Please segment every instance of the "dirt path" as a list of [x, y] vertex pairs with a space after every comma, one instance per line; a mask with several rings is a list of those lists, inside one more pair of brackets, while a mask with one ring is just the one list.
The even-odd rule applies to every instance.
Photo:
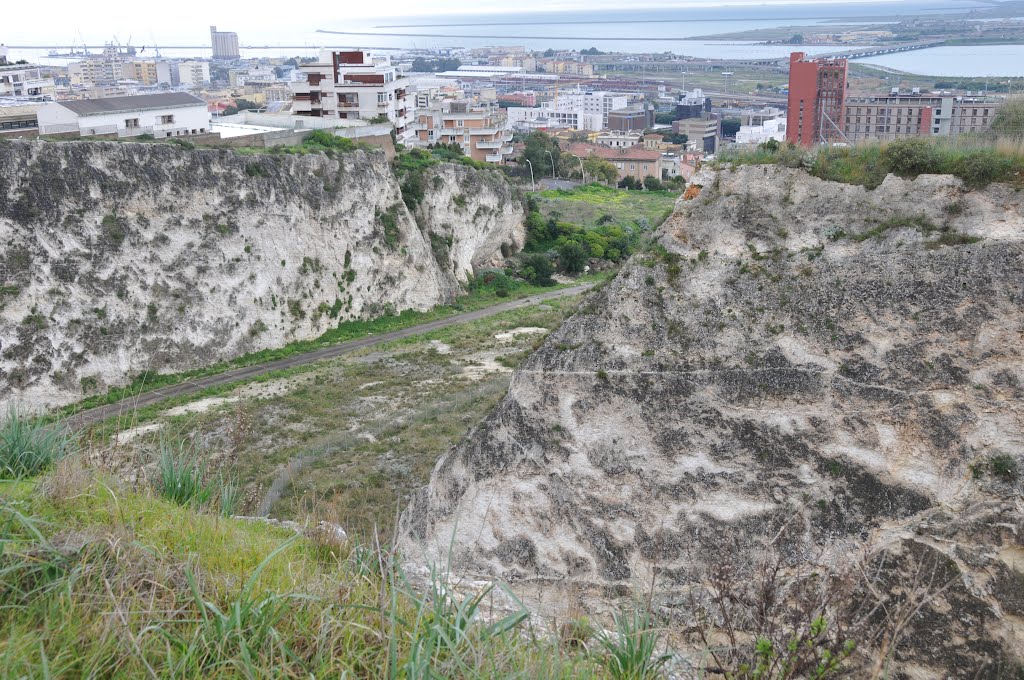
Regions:
[[591, 289], [594, 284], [584, 284], [538, 294], [529, 297], [447, 317], [383, 334], [363, 337], [265, 363], [232, 369], [221, 373], [141, 393], [117, 402], [85, 410], [68, 417], [66, 423], [73, 429], [78, 429], [101, 422], [116, 415], [147, 407], [169, 398], [194, 394], [211, 387], [249, 380], [271, 372], [335, 358], [356, 350], [383, 344], [459, 324], [472, 322], [522, 307], [550, 300], [577, 295]]

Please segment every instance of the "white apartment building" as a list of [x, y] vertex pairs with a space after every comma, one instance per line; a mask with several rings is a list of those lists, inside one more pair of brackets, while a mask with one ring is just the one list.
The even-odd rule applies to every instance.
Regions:
[[427, 109], [417, 110], [414, 126], [415, 141], [418, 146], [441, 143], [446, 144], [458, 143], [464, 154], [476, 160], [502, 165], [513, 150], [511, 131], [505, 129], [505, 122], [496, 110], [486, 106], [475, 106], [467, 100], [442, 100], [431, 103]]
[[322, 50], [319, 61], [301, 66], [305, 76], [305, 81], [290, 83], [294, 94], [292, 109], [294, 113], [305, 116], [371, 120], [384, 116], [394, 124], [399, 143], [407, 141], [412, 137], [412, 113], [407, 103], [407, 92], [410, 82], [408, 78], [399, 76], [396, 67], [392, 65], [388, 57], [376, 57], [366, 50], [342, 51]]
[[627, 132], [613, 131], [599, 135], [594, 139], [595, 143], [612, 148], [628, 148], [639, 144], [643, 138], [641, 132]]
[[775, 140], [779, 142], [785, 142], [786, 134], [787, 119], [784, 117], [765, 120], [761, 125], [741, 125], [736, 135], [736, 144], [760, 144], [771, 140]]
[[148, 134], [158, 137], [175, 137], [185, 135], [207, 133], [210, 129], [210, 115], [204, 101], [188, 93], [174, 92], [156, 94], [83, 100], [52, 102], [41, 106], [37, 114], [40, 135], [68, 133], [77, 133], [81, 136], [115, 134], [119, 137], [129, 137]]
[[50, 101], [56, 99], [56, 87], [52, 78], [41, 78], [40, 66], [25, 64], [1, 64], [0, 69], [0, 98], [29, 101]]
[[174, 64], [177, 75], [177, 83], [175, 84], [192, 88], [197, 88], [209, 84], [211, 80], [209, 66], [209, 62], [199, 61], [187, 61]]
[[591, 131], [599, 131], [608, 128], [608, 114], [614, 110], [624, 108], [628, 105], [628, 95], [602, 91], [594, 92], [561, 93], [538, 108], [512, 107], [508, 109], [509, 122], [514, 128], [525, 130], [541, 127], [561, 127]]

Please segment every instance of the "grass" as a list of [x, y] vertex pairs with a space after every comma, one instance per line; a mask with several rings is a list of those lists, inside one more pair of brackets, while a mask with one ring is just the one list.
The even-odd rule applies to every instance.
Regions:
[[416, 678], [440, 677], [607, 678], [602, 656], [560, 646], [556, 638], [529, 624], [529, 612], [519, 604], [509, 612], [494, 613], [490, 589], [463, 593], [452, 586], [446, 570], [435, 568], [426, 583], [415, 587], [398, 564], [397, 554], [386, 549], [350, 545], [333, 551], [311, 539], [272, 526], [223, 518], [174, 504], [145, 491], [120, 484], [76, 463], [62, 465], [45, 477], [0, 486], [0, 541], [5, 588], [0, 589], [0, 655], [4, 660], [4, 674], [13, 677], [323, 677]]
[[812, 174], [822, 179], [875, 188], [891, 173], [910, 179], [922, 174], [949, 174], [960, 178], [968, 187], [979, 188], [994, 182], [1006, 182], [1019, 187], [1024, 186], [1024, 148], [1020, 143], [1003, 140], [993, 141], [978, 137], [966, 136], [954, 139], [932, 140], [912, 138], [881, 144], [861, 144], [854, 147], [832, 147], [808, 151], [785, 144], [775, 151], [761, 147], [753, 150], [727, 149], [720, 153], [716, 162], [720, 165], [777, 164], [793, 167], [807, 166]]
[[[263, 510], [279, 518], [301, 519], [312, 516], [326, 517], [367, 541], [378, 531], [390, 532], [397, 512], [417, 489], [426, 483], [438, 458], [484, 418], [507, 392], [510, 373], [481, 367], [490, 356], [499, 367], [516, 368], [543, 339], [543, 334], [519, 334], [511, 340], [497, 340], [494, 335], [522, 327], [555, 329], [575, 308], [578, 300], [570, 298], [512, 310], [486, 319], [388, 343], [327, 362], [287, 372], [288, 387], [258, 399], [251, 399], [205, 413], [169, 418], [140, 413], [137, 421], [156, 417], [175, 438], [207, 442], [212, 451], [229, 450], [235, 462], [231, 473], [248, 497], [256, 495]], [[159, 436], [153, 433], [134, 442], [142, 451], [159, 446]], [[116, 430], [113, 426], [96, 435], [103, 442]], [[248, 423], [237, 435], [239, 419]], [[243, 388], [250, 395], [260, 385]], [[246, 506], [242, 511], [250, 515], [256, 508]]]
[[12, 404], [0, 424], [0, 479], [16, 479], [37, 474], [49, 468], [65, 456], [68, 446], [67, 434], [58, 426], [48, 426], [41, 420], [18, 411]]
[[630, 191], [612, 188], [597, 184], [590, 184], [567, 190], [560, 189], [543, 191], [536, 194], [540, 210], [546, 219], [556, 212], [566, 221], [588, 228], [599, 226], [602, 220], [633, 226], [638, 218], [644, 218], [651, 227], [656, 227], [667, 218], [679, 196], [679, 191]]
[[606, 275], [596, 274], [581, 278], [572, 283], [553, 287], [545, 287], [520, 284], [501, 295], [493, 288], [472, 286], [470, 292], [449, 305], [440, 305], [426, 312], [406, 310], [397, 315], [383, 316], [368, 320], [343, 321], [314, 340], [292, 342], [282, 347], [257, 351], [203, 368], [169, 374], [145, 373], [137, 376], [126, 386], [113, 388], [102, 394], [92, 396], [60, 410], [56, 416], [62, 417], [87, 409], [120, 401], [146, 391], [178, 384], [193, 379], [219, 374], [234, 368], [261, 364], [314, 350], [322, 347], [368, 336], [386, 333], [501, 303], [584, 282], [603, 281]]

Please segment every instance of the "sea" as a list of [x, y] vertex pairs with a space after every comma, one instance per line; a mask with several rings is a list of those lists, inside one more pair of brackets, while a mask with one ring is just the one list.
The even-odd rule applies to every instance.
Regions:
[[[769, 45], [737, 40], [708, 40], [702, 36], [795, 25], [866, 24], [891, 23], [906, 15], [953, 13], [990, 8], [990, 3], [972, 0], [898, 0], [883, 2], [840, 1], [718, 5], [682, 4], [670, 8], [457, 14], [350, 19], [339, 9], [333, 19], [328, 7], [269, 30], [264, 22], [248, 26], [240, 20], [230, 26], [239, 33], [243, 56], [314, 56], [320, 47], [339, 47], [406, 50], [415, 49], [440, 54], [467, 47], [520, 46], [535, 50], [596, 48], [603, 51], [663, 53], [710, 59], [751, 59], [784, 57], [796, 48], [790, 45]], [[862, 62], [918, 74], [941, 76], [1024, 76], [1024, 44], [940, 47], [868, 58]], [[151, 36], [150, 42], [169, 46], [161, 51], [164, 56], [209, 57], [209, 49], [178, 49], [187, 45], [202, 45], [209, 40], [205, 31], [195, 34]], [[12, 56], [48, 63], [65, 62], [47, 57], [47, 50], [12, 50]], [[836, 51], [836, 46], [806, 45], [798, 48], [810, 54]]]

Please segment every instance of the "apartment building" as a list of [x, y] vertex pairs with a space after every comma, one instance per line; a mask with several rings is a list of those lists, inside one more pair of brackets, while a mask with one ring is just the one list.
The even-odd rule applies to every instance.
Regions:
[[655, 122], [655, 110], [652, 104], [637, 103], [624, 108], [611, 111], [608, 115], [606, 127], [611, 130], [620, 131], [640, 131], [653, 126]]
[[522, 129], [532, 129], [552, 127], [562, 127], [580, 130], [600, 131], [609, 128], [609, 115], [613, 111], [625, 108], [628, 103], [628, 95], [602, 91], [589, 92], [557, 93], [553, 99], [536, 108], [510, 107], [508, 111], [509, 121], [513, 126]]
[[663, 177], [663, 154], [657, 151], [646, 149], [641, 145], [635, 145], [624, 148], [614, 148], [584, 143], [577, 143], [569, 145], [567, 153], [578, 156], [583, 159], [593, 155], [610, 162], [617, 168], [619, 181], [629, 175], [642, 182], [645, 177], [651, 176], [659, 178]]
[[124, 63], [122, 73], [125, 79], [134, 80], [146, 86], [161, 85], [170, 85], [173, 81], [173, 71], [171, 62], [161, 61], [145, 61], [137, 60]]
[[366, 50], [343, 51], [321, 50], [319, 61], [301, 66], [305, 77], [304, 81], [290, 83], [293, 93], [292, 112], [305, 116], [371, 120], [384, 116], [394, 124], [399, 142], [404, 142], [412, 138], [412, 117], [407, 102], [407, 90], [411, 80], [400, 76], [388, 57], [376, 57]]
[[614, 148], [628, 148], [640, 144], [643, 139], [642, 135], [638, 132], [625, 132], [613, 131], [597, 135], [594, 141], [599, 145]]
[[216, 26], [211, 26], [210, 29], [212, 53], [213, 60], [227, 60], [238, 59], [240, 56], [238, 38], [237, 33], [233, 32], [218, 31]]
[[177, 63], [173, 66], [177, 75], [175, 84], [192, 88], [198, 88], [209, 84], [211, 80], [210, 74], [209, 63], [204, 61], [186, 61]]
[[793, 52], [790, 58], [789, 87], [787, 117], [787, 140], [798, 145], [809, 146], [823, 142], [842, 142], [847, 84], [847, 59], [806, 59], [804, 52]]
[[0, 98], [30, 101], [50, 101], [56, 99], [56, 87], [53, 78], [42, 78], [40, 66], [28, 64], [1, 64], [0, 69]]
[[208, 132], [210, 127], [210, 115], [204, 101], [188, 93], [175, 92], [157, 94], [70, 101], [51, 102], [44, 105], [37, 112], [40, 135], [70, 133], [86, 136], [114, 134], [120, 137], [129, 137], [145, 134], [150, 134], [159, 137], [174, 137]]
[[716, 152], [721, 138], [721, 120], [707, 117], [705, 118], [693, 118], [673, 121], [672, 126], [673, 133], [687, 135], [687, 148], [711, 154]]
[[955, 136], [960, 134], [986, 131], [990, 127], [1002, 102], [988, 97], [954, 97], [947, 93], [922, 94], [916, 88], [909, 93], [900, 93], [896, 88], [886, 96], [849, 98], [846, 104], [844, 120], [844, 131], [847, 140], [853, 143], [865, 140], [891, 140], [915, 136]]
[[675, 117], [677, 119], [696, 118], [700, 118], [706, 113], [711, 111], [712, 102], [710, 97], [706, 96], [701, 89], [697, 88], [690, 92], [682, 92], [677, 99]]
[[524, 55], [507, 55], [497, 59], [495, 65], [503, 67], [516, 67], [524, 71], [533, 72], [537, 70], [537, 59]]
[[760, 144], [772, 140], [783, 142], [786, 140], [786, 132], [787, 120], [784, 118], [774, 118], [766, 120], [760, 124], [754, 125], [741, 125], [736, 135], [736, 144]]
[[476, 160], [503, 165], [512, 151], [512, 133], [504, 127], [505, 120], [496, 110], [486, 106], [475, 106], [468, 100], [442, 100], [432, 102], [428, 108], [417, 111], [413, 128], [417, 145], [424, 146], [431, 144], [458, 144], [466, 155]]
[[575, 61], [568, 61], [552, 59], [541, 59], [536, 62], [536, 70], [547, 73], [571, 75], [587, 77], [594, 77], [594, 65], [590, 63]]

